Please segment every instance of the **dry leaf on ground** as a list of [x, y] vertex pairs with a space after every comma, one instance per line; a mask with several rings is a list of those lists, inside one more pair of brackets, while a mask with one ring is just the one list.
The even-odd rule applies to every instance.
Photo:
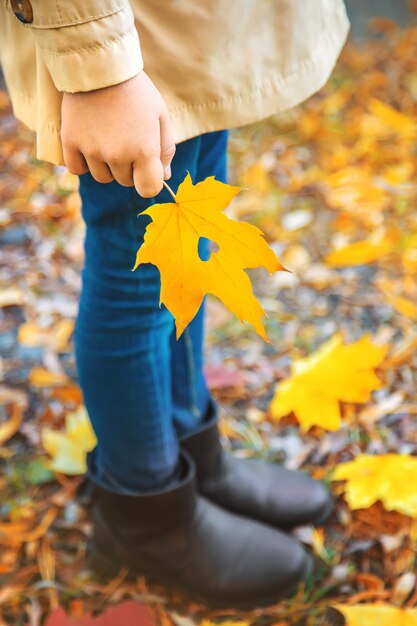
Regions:
[[131, 601], [125, 601], [116, 606], [111, 606], [101, 614], [94, 616], [90, 614], [86, 614], [79, 617], [73, 617], [67, 614], [61, 606], [46, 617], [45, 626], [141, 626], [158, 626], [153, 617], [152, 609], [147, 605], [138, 603]]
[[335, 608], [346, 618], [346, 626], [417, 626], [417, 609], [404, 609], [390, 605], [383, 605], [361, 604], [363, 605], [351, 606], [335, 605]]
[[384, 506], [387, 511], [397, 511], [405, 515], [415, 518], [417, 517], [417, 458], [408, 455], [394, 454], [377, 455], [361, 454], [351, 461], [338, 465], [332, 475], [332, 481], [347, 481], [344, 487], [345, 497], [351, 509], [368, 508], [380, 499]]
[[293, 362], [290, 377], [279, 384], [270, 407], [272, 419], [278, 420], [294, 411], [303, 432], [313, 426], [319, 426], [327, 430], [334, 431], [340, 427], [342, 419], [339, 402], [362, 403], [369, 401], [371, 392], [381, 386], [381, 382], [373, 370], [382, 363], [389, 346], [375, 345], [367, 335], [354, 343], [344, 345], [341, 335], [336, 334], [311, 355]]
[[44, 428], [41, 433], [43, 446], [52, 458], [49, 467], [55, 471], [70, 475], [76, 475], [86, 473], [86, 458], [87, 452], [91, 451], [95, 446], [97, 441], [86, 411], [84, 407], [81, 407], [75, 412], [67, 414], [66, 419], [66, 430], [62, 432]]

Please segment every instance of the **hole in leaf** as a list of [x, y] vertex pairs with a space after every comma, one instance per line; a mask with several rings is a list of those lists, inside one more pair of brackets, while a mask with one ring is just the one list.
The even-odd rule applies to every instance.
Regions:
[[200, 237], [198, 244], [198, 252], [199, 258], [203, 261], [209, 261], [211, 254], [217, 252], [219, 249], [219, 245], [215, 242], [204, 237]]

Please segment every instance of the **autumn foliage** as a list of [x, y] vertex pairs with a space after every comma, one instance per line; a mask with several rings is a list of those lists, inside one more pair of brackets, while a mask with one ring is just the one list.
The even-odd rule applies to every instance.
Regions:
[[[337, 501], [336, 515], [325, 528], [298, 528], [297, 535], [313, 552], [317, 560], [314, 577], [294, 598], [250, 614], [215, 613], [138, 580], [130, 581], [123, 570], [113, 582], [101, 581], [88, 567], [84, 550], [91, 528], [88, 513], [89, 492], [82, 480], [86, 453], [95, 443], [75, 378], [71, 343], [83, 256], [83, 228], [75, 179], [60, 168], [52, 168], [33, 161], [33, 137], [13, 121], [6, 96], [0, 93], [0, 253], [2, 257], [0, 339], [2, 382], [0, 386], [0, 623], [38, 624], [46, 616], [48, 626], [109, 620], [108, 608], [116, 606], [116, 619], [136, 619], [124, 603], [133, 599], [143, 619], [157, 626], [194, 626], [267, 624], [277, 626], [392, 626], [415, 626], [417, 605], [415, 557], [417, 546], [417, 184], [417, 119], [416, 28], [401, 29], [381, 21], [380, 40], [348, 46], [329, 84], [298, 110], [234, 133], [231, 142], [232, 187], [211, 180], [195, 185], [187, 178], [173, 202], [148, 210], [152, 221], [136, 262], [157, 264], [162, 276], [161, 300], [176, 316], [178, 334], [191, 319], [206, 292], [218, 297], [208, 299], [207, 381], [222, 407], [222, 432], [238, 455], [258, 456], [307, 470], [330, 483]], [[169, 224], [165, 244], [177, 255], [173, 266], [164, 263], [158, 239], [163, 224]], [[200, 236], [218, 244], [207, 262], [198, 257], [197, 246]], [[200, 209], [209, 207], [213, 218], [207, 222]], [[246, 321], [271, 341], [266, 344]], [[191, 245], [177, 244], [184, 233]], [[279, 260], [290, 272], [279, 271]]]

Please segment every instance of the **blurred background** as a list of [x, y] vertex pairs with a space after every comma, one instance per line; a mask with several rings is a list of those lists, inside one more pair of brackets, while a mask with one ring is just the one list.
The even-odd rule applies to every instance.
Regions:
[[368, 26], [371, 19], [375, 17], [385, 17], [393, 20], [399, 25], [403, 27], [410, 26], [415, 18], [415, 14], [413, 11], [413, 4], [405, 0], [345, 0], [352, 27], [351, 36], [356, 39], [362, 39], [371, 36]]
[[[88, 495], [83, 478], [86, 450], [92, 439], [75, 373], [72, 343], [83, 259], [83, 228], [76, 178], [61, 168], [36, 161], [33, 134], [15, 122], [5, 90], [0, 88], [0, 624], [38, 624], [49, 614], [53, 626], [60, 604], [73, 618], [73, 626], [85, 615], [129, 598], [150, 606], [155, 626], [261, 625], [266, 626], [372, 626], [417, 623], [417, 581], [415, 563], [417, 548], [417, 425], [417, 0], [346, 0], [352, 25], [351, 38], [325, 88], [294, 111], [233, 132], [230, 145], [230, 181], [249, 189], [238, 196], [228, 215], [257, 225], [290, 272], [251, 271], [255, 291], [268, 316], [265, 327], [272, 344], [265, 343], [251, 329], [239, 323], [217, 300], [209, 299], [207, 331], [207, 379], [220, 404], [225, 443], [239, 455], [260, 457], [310, 471], [331, 484], [338, 502], [335, 518], [325, 529], [300, 528], [297, 535], [313, 551], [317, 562], [315, 578], [295, 599], [250, 615], [216, 614], [155, 589], [150, 593], [143, 581], [129, 583], [124, 576], [108, 584], [96, 579], [85, 563], [85, 546], [89, 534]], [[316, 418], [308, 424], [296, 411], [282, 418], [273, 407], [282, 383], [293, 375], [294, 362], [319, 354], [321, 388], [329, 392], [342, 385], [348, 392], [332, 398], [339, 406], [336, 422], [328, 420], [321, 395], [307, 398]], [[335, 341], [344, 346], [326, 361], [317, 351]], [[343, 464], [358, 458], [365, 468], [355, 481], [355, 468]], [[334, 480], [342, 466], [348, 482]], [[360, 614], [363, 601], [369, 612]], [[337, 386], [331, 372], [338, 372]]]

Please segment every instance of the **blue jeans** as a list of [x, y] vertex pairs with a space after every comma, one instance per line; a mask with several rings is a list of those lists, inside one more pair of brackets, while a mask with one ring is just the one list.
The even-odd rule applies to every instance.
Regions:
[[[149, 216], [137, 216], [151, 204], [173, 201], [165, 189], [154, 199], [142, 199], [132, 187], [124, 187], [115, 182], [104, 184], [98, 183], [87, 173], [79, 178], [86, 232], [83, 283], [75, 335], [75, 352], [78, 375], [88, 413], [98, 440], [90, 470], [99, 483], [124, 492], [139, 492], [163, 488], [175, 478], [179, 452], [178, 435], [191, 431], [199, 425], [208, 407], [209, 395], [203, 372], [203, 339], [204, 305], [178, 341], [176, 342], [173, 317], [164, 306], [159, 306], [160, 278], [158, 269], [149, 263], [132, 272], [137, 250], [142, 243]], [[172, 177], [169, 182], [174, 192], [189, 170], [194, 183], [212, 175], [222, 182], [226, 180], [227, 131], [206, 134], [179, 144], [172, 165]], [[198, 252], [203, 259], [209, 255], [208, 241], [201, 239]]]

